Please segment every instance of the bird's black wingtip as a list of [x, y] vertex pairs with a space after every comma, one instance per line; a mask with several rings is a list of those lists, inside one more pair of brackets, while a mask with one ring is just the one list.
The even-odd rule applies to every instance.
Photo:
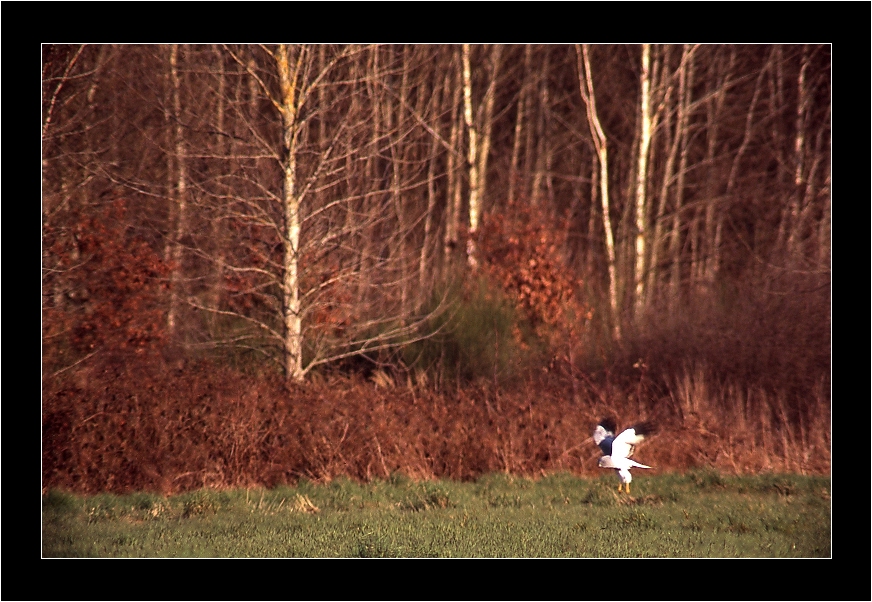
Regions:
[[653, 421], [645, 421], [635, 425], [633, 427], [637, 436], [647, 436], [655, 434], [658, 430], [658, 425]]
[[617, 433], [617, 425], [615, 417], [605, 417], [600, 420], [598, 424], [603, 427], [607, 431], [613, 433]]

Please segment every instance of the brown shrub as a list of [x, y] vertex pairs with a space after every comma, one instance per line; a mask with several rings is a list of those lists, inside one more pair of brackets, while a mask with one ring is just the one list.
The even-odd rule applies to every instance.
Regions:
[[364, 481], [400, 473], [416, 479], [471, 479], [493, 471], [533, 476], [559, 471], [596, 476], [599, 452], [590, 439], [591, 430], [600, 416], [614, 413], [626, 422], [653, 417], [664, 423], [661, 433], [637, 451], [640, 460], [665, 471], [703, 465], [736, 472], [769, 471], [829, 472], [829, 394], [823, 386], [801, 421], [792, 422], [784, 410], [784, 400], [762, 390], [743, 390], [715, 385], [702, 373], [689, 372], [665, 393], [645, 382], [633, 387], [589, 379], [577, 386], [578, 397], [568, 396], [565, 375], [552, 373], [505, 391], [482, 386], [445, 393], [410, 386], [378, 387], [362, 380], [335, 378], [328, 382], [290, 385], [279, 379], [252, 380], [237, 372], [205, 363], [189, 365], [184, 371], [171, 369], [160, 359], [129, 355], [99, 360], [95, 358], [45, 384], [43, 395], [43, 486], [81, 492], [151, 490], [166, 494], [201, 488], [272, 486], [304, 478], [325, 482], [341, 475]]

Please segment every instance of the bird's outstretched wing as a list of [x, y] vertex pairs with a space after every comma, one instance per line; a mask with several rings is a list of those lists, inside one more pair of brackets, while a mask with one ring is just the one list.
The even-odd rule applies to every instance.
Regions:
[[600, 447], [605, 456], [611, 454], [611, 445], [614, 438], [614, 433], [617, 429], [615, 420], [612, 418], [604, 418], [599, 423], [594, 430], [592, 438], [595, 444]]
[[632, 456], [636, 445], [642, 442], [646, 436], [653, 434], [656, 430], [656, 425], [651, 422], [643, 422], [625, 430], [618, 435], [612, 442], [611, 449], [611, 456], [614, 458], [628, 458]]
[[596, 445], [600, 445], [601, 442], [608, 437], [614, 437], [614, 429], [610, 429], [606, 427], [601, 423], [596, 426], [593, 432], [593, 440]]

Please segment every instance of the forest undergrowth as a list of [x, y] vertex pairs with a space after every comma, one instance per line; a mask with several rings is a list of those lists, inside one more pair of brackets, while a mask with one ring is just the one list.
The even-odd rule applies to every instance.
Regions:
[[408, 478], [470, 480], [495, 472], [536, 478], [560, 471], [586, 477], [601, 474], [591, 433], [600, 418], [613, 415], [621, 427], [655, 419], [661, 430], [635, 454], [656, 473], [701, 467], [733, 473], [829, 474], [831, 442], [831, 49], [829, 45], [156, 45], [44, 45], [42, 55], [42, 487], [79, 493], [149, 491], [171, 494], [206, 488], [270, 487], [307, 480]]
[[202, 488], [271, 487], [304, 479], [325, 483], [341, 476], [363, 481], [399, 474], [422, 480], [445, 478], [467, 481], [488, 473], [501, 472], [535, 477], [559, 471], [596, 476], [598, 452], [589, 435], [600, 416], [614, 415], [623, 421], [657, 419], [661, 431], [636, 455], [663, 473], [704, 466], [731, 473], [788, 472], [825, 475], [830, 469], [830, 424], [829, 391], [822, 382], [798, 413], [788, 411], [788, 400], [778, 392], [715, 383], [702, 369], [688, 371], [670, 383], [658, 385], [641, 374], [635, 384], [613, 377], [596, 379], [558, 370], [543, 372], [506, 387], [482, 381], [459, 388], [438, 389], [419, 375], [374, 371], [367, 376], [333, 376], [293, 385], [281, 378], [257, 377], [207, 362], [172, 370], [162, 359], [113, 357], [67, 373], [46, 384], [43, 393], [43, 484], [46, 489], [57, 488], [81, 493], [151, 491], [169, 494]]
[[[272, 487], [304, 479], [324, 483], [341, 476], [364, 481], [400, 474], [418, 480], [443, 479], [472, 480], [491, 472], [536, 477], [560, 471], [592, 476], [600, 473], [591, 433], [600, 417], [614, 416], [622, 428], [638, 420], [657, 420], [661, 431], [636, 455], [659, 472], [705, 467], [732, 473], [789, 472], [826, 475], [830, 469], [829, 295], [825, 283], [784, 281], [783, 290], [813, 289], [814, 294], [773, 295], [755, 292], [755, 283], [697, 300], [683, 312], [660, 311], [615, 342], [601, 317], [604, 312], [581, 301], [580, 286], [562, 270], [545, 227], [538, 226], [520, 238], [487, 228], [482, 243], [487, 273], [447, 292], [448, 309], [422, 328], [433, 333], [380, 355], [361, 355], [297, 382], [257, 360], [241, 361], [235, 355], [195, 355], [167, 344], [155, 294], [106, 283], [106, 303], [84, 317], [47, 312], [42, 399], [43, 487], [80, 493], [150, 491], [171, 494], [203, 488]], [[110, 273], [136, 283], [149, 281], [149, 273], [131, 279], [125, 266], [110, 265]], [[135, 262], [141, 272], [155, 261]]]

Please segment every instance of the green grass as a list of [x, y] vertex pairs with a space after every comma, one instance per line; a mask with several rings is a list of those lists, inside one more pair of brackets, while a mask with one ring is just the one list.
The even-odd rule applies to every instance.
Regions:
[[43, 499], [43, 557], [830, 557], [830, 479], [789, 475], [731, 477], [708, 471], [642, 477], [633, 482], [633, 496], [617, 495], [614, 475], [589, 480], [562, 474], [534, 480], [491, 474], [473, 483], [413, 482], [401, 476], [364, 485], [341, 479], [324, 486], [301, 481], [296, 487], [246, 491], [201, 491], [165, 498], [155, 494], [76, 496], [52, 490]]

